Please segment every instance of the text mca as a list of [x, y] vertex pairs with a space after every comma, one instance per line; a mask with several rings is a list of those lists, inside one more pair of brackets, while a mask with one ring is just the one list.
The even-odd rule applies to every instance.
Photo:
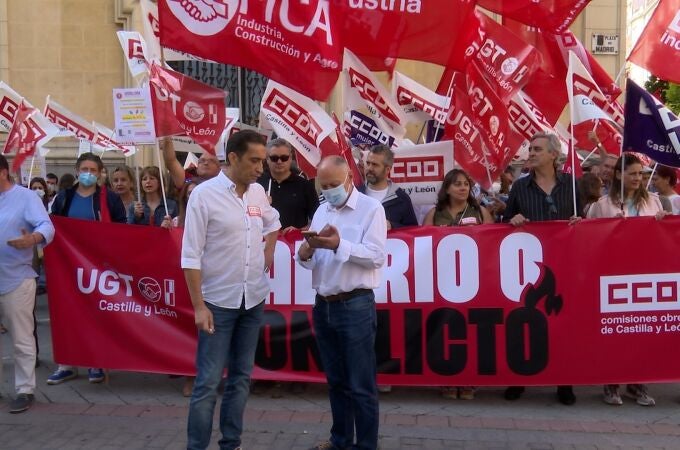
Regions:
[[262, 107], [275, 113], [300, 135], [306, 139], [311, 143], [316, 143], [318, 135], [322, 132], [322, 128], [311, 116], [306, 110], [277, 89], [273, 89], [270, 94], [263, 103]]
[[366, 77], [352, 68], [350, 67], [348, 71], [351, 86], [357, 89], [360, 94], [360, 96], [369, 102], [376, 108], [379, 113], [392, 122], [399, 124], [400, 120], [394, 111], [388, 106], [386, 99], [382, 97], [374, 84]]
[[604, 313], [611, 313], [651, 311], [680, 310], [680, 273], [669, 273], [665, 274], [645, 274], [610, 276], [600, 276], [600, 310]]
[[390, 179], [397, 183], [429, 182], [434, 181], [440, 181], [444, 176], [444, 163], [443, 156], [428, 156], [424, 157], [413, 157], [395, 158], [390, 176]]

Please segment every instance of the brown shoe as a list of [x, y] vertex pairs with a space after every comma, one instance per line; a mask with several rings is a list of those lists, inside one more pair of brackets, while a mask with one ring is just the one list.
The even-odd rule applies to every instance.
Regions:
[[185, 381], [182, 389], [182, 393], [183, 397], [191, 397], [193, 389], [195, 377], [191, 377], [187, 376], [186, 378], [185, 376]]

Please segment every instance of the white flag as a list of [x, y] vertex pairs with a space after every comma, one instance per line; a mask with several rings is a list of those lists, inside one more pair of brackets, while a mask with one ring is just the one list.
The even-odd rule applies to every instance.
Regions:
[[[22, 97], [15, 91], [2, 81], [0, 81], [0, 130], [7, 132], [9, 132], [14, 121], [17, 111], [22, 100]], [[29, 107], [33, 107], [25, 100], [24, 101]]]
[[593, 122], [597, 120], [605, 120], [622, 127], [623, 123], [623, 116], [620, 110], [611, 104], [604, 95], [583, 64], [576, 54], [570, 51], [568, 72], [566, 81], [571, 112], [571, 118], [572, 122], [575, 126], [585, 122]]
[[320, 145], [323, 140], [336, 130], [336, 122], [313, 100], [291, 89], [273, 81], [269, 80], [261, 105], [260, 114], [260, 125], [268, 124], [276, 133], [280, 137], [285, 139], [314, 167], [320, 162], [321, 156]]
[[367, 67], [349, 50], [345, 49], [343, 60], [343, 71], [345, 103], [345, 109], [356, 110], [367, 108], [374, 120], [383, 131], [396, 138], [403, 138], [406, 132], [405, 127], [407, 120], [402, 108], [393, 97], [379, 82]]
[[44, 114], [48, 120], [58, 127], [59, 131], [58, 137], [65, 137], [74, 136], [79, 139], [94, 142], [96, 138], [97, 134], [96, 128], [90, 123], [84, 119], [70, 111], [53, 100], [52, 101], [48, 95]]
[[450, 98], [436, 93], [412, 79], [396, 71], [395, 70], [392, 83], [392, 94], [396, 99], [398, 104], [402, 107], [408, 121], [419, 123], [433, 119], [444, 124], [450, 104]]
[[126, 58], [129, 69], [132, 76], [135, 77], [142, 74], [148, 74], [149, 70], [149, 60], [145, 41], [141, 34], [137, 32], [123, 31], [118, 31], [117, 35]]

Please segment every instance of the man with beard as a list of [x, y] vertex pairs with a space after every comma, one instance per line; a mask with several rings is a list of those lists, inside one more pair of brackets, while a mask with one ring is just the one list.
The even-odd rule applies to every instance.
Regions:
[[388, 230], [408, 226], [416, 226], [418, 223], [410, 197], [404, 190], [398, 187], [388, 178], [394, 162], [394, 152], [386, 145], [377, 145], [372, 147], [366, 159], [364, 171], [367, 184], [359, 188], [361, 192], [381, 202], [385, 212]]

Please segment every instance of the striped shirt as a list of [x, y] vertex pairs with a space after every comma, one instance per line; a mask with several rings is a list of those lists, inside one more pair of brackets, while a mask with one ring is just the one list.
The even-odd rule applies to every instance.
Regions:
[[577, 215], [574, 211], [573, 204], [572, 175], [556, 172], [556, 183], [549, 196], [536, 184], [533, 172], [527, 176], [520, 178], [513, 183], [506, 206], [504, 214], [504, 221], [508, 221], [517, 214], [521, 214], [531, 221], [566, 220], [573, 216]]

